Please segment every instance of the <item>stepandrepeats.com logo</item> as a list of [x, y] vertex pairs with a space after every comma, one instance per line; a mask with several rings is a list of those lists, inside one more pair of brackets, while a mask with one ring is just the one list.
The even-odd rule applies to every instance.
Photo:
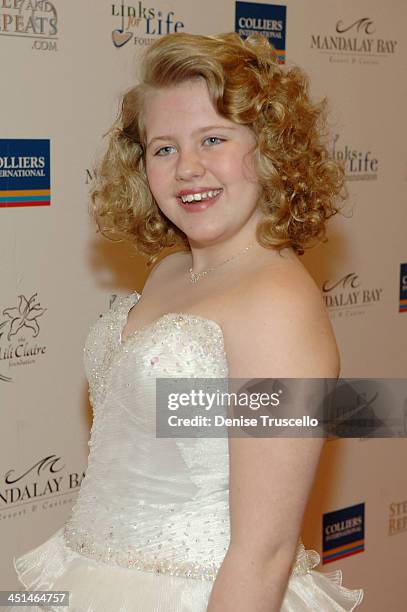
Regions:
[[363, 64], [378, 65], [382, 58], [392, 56], [396, 53], [398, 41], [376, 31], [376, 23], [369, 17], [361, 17], [354, 20], [338, 20], [330, 31], [311, 33], [310, 48], [324, 55], [325, 53], [330, 63]]
[[184, 22], [180, 20], [173, 10], [163, 10], [148, 6], [141, 0], [134, 2], [126, 2], [123, 0], [120, 2], [113, 2], [111, 5], [111, 16], [115, 18], [117, 26], [112, 32], [112, 40], [113, 44], [116, 48], [120, 48], [124, 46], [132, 40], [134, 45], [147, 46], [153, 42], [157, 36], [178, 32], [184, 30]]
[[390, 503], [389, 509], [388, 528], [388, 535], [397, 535], [403, 533], [407, 531], [407, 499], [404, 500]]
[[250, 34], [257, 33], [266, 37], [276, 50], [279, 58], [279, 63], [285, 63], [286, 45], [286, 6], [245, 2], [236, 2], [235, 17], [235, 30], [243, 39], [247, 38]]
[[30, 42], [32, 49], [43, 51], [57, 51], [58, 27], [58, 18], [56, 9], [54, 4], [48, 0], [0, 0], [0, 36], [16, 38], [23, 38]]
[[0, 208], [11, 207], [40, 206], [47, 206], [51, 204], [50, 150], [50, 141], [37, 139], [0, 139]]
[[28, 299], [23, 295], [18, 296], [18, 304], [5, 308], [1, 311], [0, 322], [0, 382], [11, 382], [13, 379], [10, 373], [11, 368], [18, 366], [25, 366], [34, 364], [38, 359], [46, 353], [46, 346], [37, 340], [40, 334], [40, 321], [47, 308], [42, 308], [40, 303], [37, 298], [37, 293], [35, 293]]

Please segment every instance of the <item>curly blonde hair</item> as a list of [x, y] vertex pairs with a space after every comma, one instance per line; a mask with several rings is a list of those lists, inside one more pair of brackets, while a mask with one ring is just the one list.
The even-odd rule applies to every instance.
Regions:
[[165, 247], [181, 246], [189, 250], [187, 236], [161, 212], [150, 191], [145, 170], [145, 132], [143, 122], [143, 105], [146, 93], [153, 88], [164, 88], [200, 77], [205, 79], [212, 103], [220, 115], [234, 122], [250, 127], [256, 136], [255, 166], [262, 191], [258, 204], [263, 216], [257, 227], [257, 240], [263, 247], [280, 249], [291, 246], [299, 255], [308, 247], [325, 238], [325, 221], [338, 212], [337, 202], [346, 196], [343, 167], [330, 156], [327, 146], [326, 119], [326, 99], [314, 104], [310, 99], [308, 77], [301, 68], [279, 66], [277, 53], [264, 36], [252, 35], [243, 41], [236, 33], [211, 36], [176, 33], [161, 37], [148, 48], [144, 56], [140, 82], [124, 94], [117, 120], [108, 133], [109, 139], [107, 149], [95, 170], [95, 180], [91, 193], [91, 210], [102, 234], [113, 239], [127, 239], [134, 243], [138, 252], [148, 257], [150, 264]]

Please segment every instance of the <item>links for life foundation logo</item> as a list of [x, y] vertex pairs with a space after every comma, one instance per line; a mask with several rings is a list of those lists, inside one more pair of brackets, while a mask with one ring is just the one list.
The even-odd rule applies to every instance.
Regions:
[[147, 46], [153, 42], [157, 36], [178, 32], [184, 30], [184, 22], [178, 18], [174, 10], [163, 10], [152, 7], [146, 6], [142, 0], [135, 2], [128, 2], [122, 1], [111, 3], [111, 16], [115, 18], [117, 26], [112, 32], [112, 39], [113, 45], [117, 48], [121, 48], [131, 41], [136, 45]]
[[0, 0], [0, 36], [25, 39], [26, 41], [30, 41], [32, 49], [42, 51], [57, 51], [58, 27], [58, 18], [56, 9], [53, 3], [48, 0]]
[[236, 2], [235, 15], [235, 30], [243, 39], [247, 38], [250, 34], [256, 33], [265, 36], [276, 50], [278, 55], [279, 63], [285, 63], [286, 45], [286, 6], [245, 2]]
[[335, 160], [344, 164], [345, 170], [345, 177], [347, 181], [366, 181], [377, 180], [379, 169], [379, 161], [372, 151], [366, 149], [360, 150], [347, 144], [339, 143], [340, 135], [335, 133], [333, 140], [332, 149], [332, 155]]

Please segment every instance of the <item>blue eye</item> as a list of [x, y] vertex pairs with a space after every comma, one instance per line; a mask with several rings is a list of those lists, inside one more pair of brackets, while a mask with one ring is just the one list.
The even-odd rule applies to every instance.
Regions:
[[154, 155], [157, 156], [165, 156], [169, 155], [171, 151], [169, 150], [174, 149], [176, 148], [170, 144], [159, 149], [158, 150]]
[[206, 143], [204, 142], [210, 141], [209, 144], [211, 145], [215, 145], [220, 144], [220, 143], [225, 141], [224, 139], [217, 137], [212, 136], [207, 138], [202, 142]]

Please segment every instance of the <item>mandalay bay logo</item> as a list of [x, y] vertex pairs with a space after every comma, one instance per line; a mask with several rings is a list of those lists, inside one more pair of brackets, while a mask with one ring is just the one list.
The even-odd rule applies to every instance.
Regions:
[[325, 281], [322, 286], [322, 293], [325, 304], [332, 318], [339, 317], [339, 318], [366, 314], [367, 310], [380, 302], [383, 292], [383, 288], [371, 287], [364, 287], [357, 273], [351, 272], [335, 281]]
[[0, 318], [0, 382], [10, 382], [14, 379], [8, 374], [11, 368], [17, 366], [31, 365], [46, 352], [46, 346], [36, 340], [40, 334], [40, 321], [47, 308], [42, 308], [40, 303], [37, 299], [37, 293], [35, 293], [28, 299], [23, 295], [18, 296], [18, 301], [17, 305], [6, 308], [2, 310], [3, 319]]
[[53, 454], [44, 457], [35, 463], [21, 470], [9, 469], [0, 480], [0, 520], [19, 517], [37, 511], [48, 510], [68, 504], [70, 505], [74, 500], [73, 494], [77, 492], [85, 475], [85, 472], [73, 472], [67, 473], [66, 467], [59, 456]]
[[178, 32], [184, 29], [184, 23], [177, 18], [174, 11], [170, 10], [165, 11], [145, 5], [142, 0], [135, 2], [127, 3], [123, 0], [120, 2], [115, 2], [111, 4], [111, 16], [115, 18], [117, 26], [112, 32], [112, 40], [113, 44], [116, 48], [120, 48], [124, 46], [132, 40], [134, 45], [147, 46], [153, 42], [157, 36]]
[[44, 51], [57, 51], [58, 27], [58, 18], [56, 9], [53, 3], [48, 0], [0, 0], [0, 36], [7, 37], [24, 38], [31, 43], [31, 48], [35, 50]]
[[328, 33], [312, 33], [310, 47], [317, 52], [325, 54], [331, 63], [362, 64], [378, 65], [383, 57], [393, 56], [396, 52], [398, 41], [394, 39], [386, 37], [376, 32], [375, 22], [369, 17], [362, 17], [352, 21], [338, 20], [335, 25], [332, 31]]

